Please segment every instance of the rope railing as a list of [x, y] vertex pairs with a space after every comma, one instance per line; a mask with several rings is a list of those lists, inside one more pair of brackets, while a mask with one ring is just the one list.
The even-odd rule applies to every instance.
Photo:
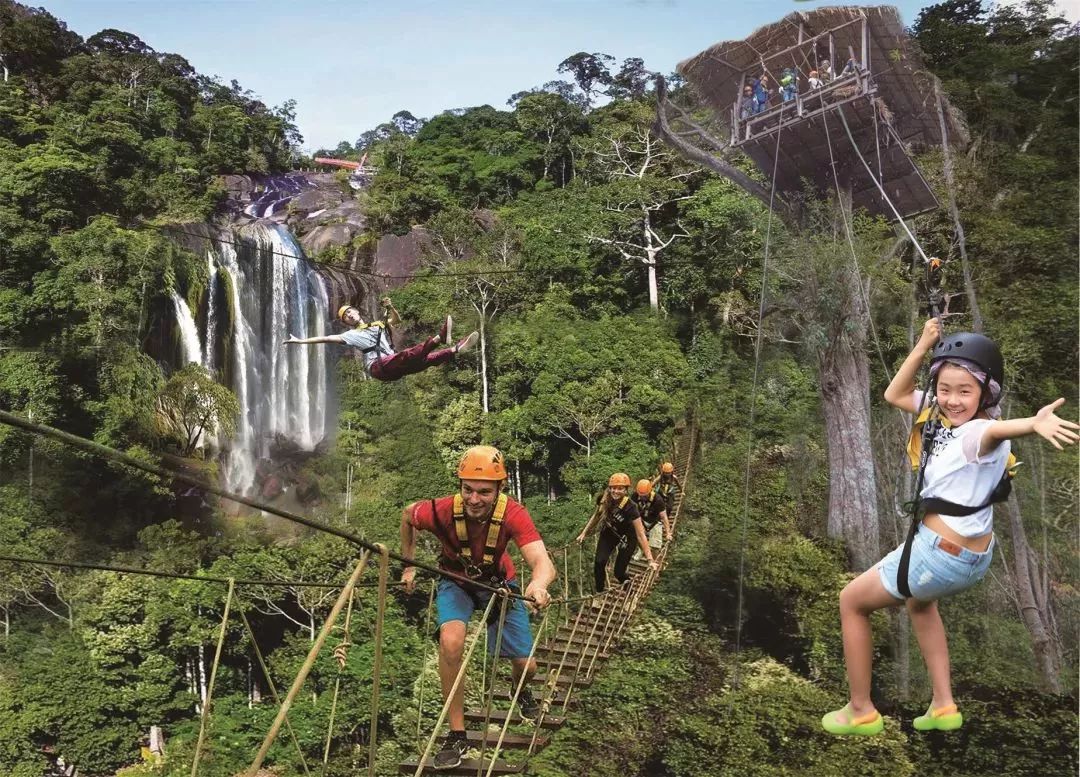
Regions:
[[[0, 423], [19, 428], [30, 433], [51, 438], [105, 459], [121, 463], [164, 479], [170, 479], [189, 484], [215, 495], [330, 535], [344, 539], [370, 552], [379, 553], [378, 546], [340, 528], [218, 487], [190, 474], [144, 461], [94, 441], [48, 426], [36, 423], [9, 412], [0, 410]], [[410, 559], [389, 551], [389, 557], [408, 566], [412, 566], [430, 573], [494, 593], [500, 589], [414, 559]], [[509, 597], [529, 601], [533, 600], [511, 591]]]
[[[658, 569], [645, 569], [631, 577], [627, 585], [584, 595], [586, 582], [585, 545], [574, 542], [556, 550], [552, 560], [562, 564], [561, 596], [545, 611], [525, 664], [526, 670], [517, 673], [510, 691], [510, 708], [503, 717], [499, 734], [488, 753], [507, 609], [514, 600], [532, 601], [506, 588], [493, 588], [410, 559], [407, 563], [435, 574], [429, 592], [425, 631], [430, 632], [438, 577], [468, 583], [476, 590], [492, 590], [484, 613], [467, 639], [462, 662], [431, 733], [421, 751], [415, 774], [423, 773], [454, 698], [466, 676], [481, 632], [486, 633], [496, 596], [501, 606], [494, 636], [490, 685], [482, 693], [484, 703], [477, 775], [493, 776], [520, 698], [530, 678], [529, 668], [542, 650], [547, 671], [525, 758], [536, 752], [541, 732], [553, 709], [565, 713], [577, 691], [588, 683], [628, 627], [667, 563], [673, 542], [665, 541], [657, 554]], [[303, 751], [289, 721], [289, 713], [344, 609], [343, 641], [334, 651], [339, 664], [323, 757], [323, 774], [329, 764], [342, 671], [348, 656], [354, 602], [361, 587], [377, 586], [367, 773], [374, 777], [378, 742], [378, 720], [383, 658], [382, 647], [388, 591], [402, 583], [389, 580], [389, 559], [405, 560], [383, 545], [365, 542], [341, 529], [327, 532], [359, 544], [364, 549], [345, 583], [248, 579], [141, 569], [132, 567], [0, 555], [0, 561], [194, 580], [228, 585], [223, 616], [203, 707], [191, 775], [197, 777], [205, 746], [210, 737], [213, 693], [232, 605], [244, 586], [261, 586], [341, 588], [337, 597], [284, 698], [280, 697], [243, 607], [236, 609], [278, 711], [246, 774], [252, 777], [258, 772], [283, 727], [287, 729], [305, 775], [311, 775]], [[89, 441], [0, 412], [0, 422], [48, 436], [161, 477], [173, 477], [224, 497], [319, 530], [334, 527], [229, 493], [191, 477], [143, 462]], [[671, 524], [673, 534], [678, 524], [692, 460], [696, 429], [692, 424], [685, 438], [685, 456], [673, 456], [681, 465], [684, 480], [673, 500]], [[422, 740], [427, 653], [418, 691], [417, 740]], [[373, 553], [379, 556], [378, 583], [360, 582]], [[561, 624], [545, 644], [546, 630], [553, 624]], [[481, 663], [486, 683], [487, 661]], [[570, 562], [576, 551], [577, 564]]]

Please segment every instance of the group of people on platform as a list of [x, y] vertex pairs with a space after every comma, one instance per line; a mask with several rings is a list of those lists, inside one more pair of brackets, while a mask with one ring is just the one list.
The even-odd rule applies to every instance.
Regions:
[[[798, 68], [788, 67], [782, 69], [778, 84], [774, 84], [767, 70], [743, 85], [739, 103], [739, 119], [743, 120], [766, 111], [774, 105], [774, 98], [779, 97], [782, 104], [794, 101], [800, 92], [800, 77], [802, 73]], [[832, 65], [828, 59], [821, 59], [817, 68], [809, 70], [805, 80], [809, 92], [821, 89], [834, 80]], [[858, 72], [863, 68], [854, 57], [850, 57], [837, 78], [841, 79]]]

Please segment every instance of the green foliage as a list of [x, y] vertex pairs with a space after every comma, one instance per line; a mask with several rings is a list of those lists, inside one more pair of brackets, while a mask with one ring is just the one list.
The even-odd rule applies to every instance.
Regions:
[[181, 455], [190, 456], [204, 435], [219, 435], [224, 438], [230, 437], [236, 427], [236, 419], [240, 411], [239, 402], [233, 392], [213, 379], [206, 368], [199, 364], [189, 363], [174, 373], [165, 384], [158, 397], [158, 407], [168, 431], [180, 444]]
[[[773, 222], [769, 278], [759, 271], [768, 214], [736, 186], [688, 167], [655, 140], [644, 62], [581, 51], [559, 65], [569, 79], [513, 95], [510, 111], [481, 107], [449, 111], [424, 122], [405, 111], [327, 155], [371, 159], [380, 171], [363, 202], [372, 231], [357, 239], [370, 249], [381, 231], [425, 227], [424, 269], [393, 297], [407, 317], [398, 344], [429, 335], [450, 312], [459, 334], [483, 329], [485, 370], [470, 357], [391, 385], [365, 379], [356, 359], [341, 358], [337, 436], [302, 467], [324, 496], [313, 515], [393, 546], [403, 504], [453, 492], [453, 465], [464, 446], [497, 443], [548, 546], [571, 542], [612, 470], [651, 475], [688, 407], [697, 406], [701, 442], [670, 565], [640, 618], [557, 737], [528, 767], [534, 775], [597, 775], [1072, 774], [1076, 769], [1074, 700], [1042, 696], [1029, 636], [1007, 591], [1008, 573], [944, 604], [957, 694], [969, 723], [950, 737], [909, 732], [915, 702], [897, 701], [904, 689], [921, 704], [930, 693], [913, 640], [903, 667], [893, 618], [875, 616], [876, 699], [891, 717], [884, 736], [870, 741], [828, 738], [817, 721], [843, 698], [844, 678], [836, 599], [847, 578], [843, 548], [823, 538], [829, 477], [820, 410], [818, 355], [853, 325], [841, 305], [851, 266], [843, 230], [830, 209], [809, 205], [799, 232]], [[47, 13], [0, 0], [3, 63], [11, 70], [0, 100], [0, 405], [155, 461], [170, 436], [189, 454], [196, 425], [229, 435], [236, 399], [194, 366], [168, 374], [146, 351], [154, 339], [171, 343], [169, 290], [195, 303], [205, 294], [206, 264], [134, 222], [204, 221], [222, 200], [219, 173], [282, 171], [296, 153], [295, 104], [270, 109], [235, 82], [224, 85], [117, 29], [82, 40]], [[1058, 395], [1075, 396], [1076, 219], [1076, 40], [1040, 2], [988, 11], [972, 0], [952, 0], [924, 10], [913, 30], [932, 70], [967, 118], [974, 143], [957, 158], [958, 199], [986, 328], [1005, 348], [1014, 416]], [[0, 564], [0, 771], [20, 777], [42, 774], [46, 743], [88, 773], [188, 775], [198, 730], [197, 693], [221, 624], [223, 585]], [[181, 515], [169, 485], [0, 428], [0, 542], [6, 553], [115, 562], [154, 570], [274, 580], [342, 581], [357, 555], [345, 542], [208, 504]], [[358, 593], [345, 669], [325, 650], [289, 716], [309, 765], [320, 762], [335, 686], [341, 684], [328, 776], [364, 769], [374, 646], [371, 587]], [[390, 595], [385, 629], [378, 773], [412, 754], [418, 714], [424, 734], [435, 724], [437, 670], [421, 598]], [[1061, 633], [1073, 633], [1079, 617], [1075, 558], [1075, 457], [1025, 440], [1026, 473], [1018, 487], [1030, 533], [1040, 536]], [[235, 619], [228, 626], [202, 775], [228, 777], [244, 770], [276, 712], [250, 638]], [[233, 605], [248, 616], [279, 691], [288, 687], [334, 601], [334, 588], [241, 585]], [[856, 253], [886, 365], [892, 370], [907, 352], [913, 306], [909, 254], [878, 221], [856, 218]], [[657, 264], [662, 317], [646, 312], [646, 274], [630, 248], [646, 224], [664, 239], [678, 233]], [[930, 253], [955, 258], [953, 223], [945, 210], [919, 217], [916, 230]], [[895, 415], [875, 401], [881, 484], [892, 480]], [[164, 725], [169, 739], [165, 764], [132, 766], [149, 725]], [[299, 758], [283, 735], [269, 753], [275, 771], [299, 774]], [[763, 282], [769, 303], [760, 366], [752, 351]], [[919, 162], [945, 201], [940, 155], [930, 151]], [[754, 367], [759, 366], [752, 441], [746, 429]], [[963, 275], [956, 261], [946, 265], [946, 287], [960, 291]], [[1076, 648], [1066, 644], [1066, 686], [1075, 687]], [[880, 397], [887, 371], [873, 366], [872, 397]], [[953, 297], [956, 327], [968, 325], [960, 296]], [[999, 553], [1014, 568], [1003, 530]], [[480, 701], [474, 671], [467, 698]], [[328, 645], [346, 638], [339, 623]]]
[[[983, 689], [977, 698], [965, 700], [962, 706], [965, 726], [953, 736], [937, 732], [926, 734], [912, 733], [909, 739], [909, 752], [918, 774], [933, 777], [948, 775], [1004, 775], [1010, 777], [1035, 774], [1061, 776], [1074, 774], [1080, 764], [1075, 738], [1064, 735], [1076, 728], [1074, 698], [1002, 689]], [[909, 719], [925, 712], [925, 706], [907, 705], [900, 714]]]
[[827, 775], [844, 774], [904, 776], [917, 773], [905, 752], [905, 739], [895, 724], [887, 724], [884, 734], [873, 738], [833, 737], [821, 731], [819, 721], [835, 699], [777, 662], [765, 658], [746, 661], [739, 669], [739, 685], [710, 683], [673, 726], [663, 759], [672, 773], [692, 777], [711, 775]]

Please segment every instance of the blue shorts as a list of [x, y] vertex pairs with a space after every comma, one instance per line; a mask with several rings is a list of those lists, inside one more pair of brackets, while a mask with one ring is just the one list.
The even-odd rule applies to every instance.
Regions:
[[[492, 593], [479, 588], [472, 596], [455, 582], [444, 578], [439, 581], [436, 595], [437, 627], [451, 621], [460, 621], [467, 624], [475, 610], [484, 610]], [[500, 652], [500, 656], [506, 658], [527, 658], [531, 651], [533, 643], [529, 618], [524, 602], [520, 599], [510, 599], [507, 605]], [[492, 609], [491, 620], [488, 626], [488, 652], [494, 655], [499, 615], [500, 603], [496, 602]], [[507, 585], [515, 593], [520, 593], [520, 587], [514, 580]]]
[[[980, 553], [960, 547], [956, 556], [939, 547], [942, 537], [920, 523], [913, 543], [909, 564], [909, 587], [914, 598], [923, 601], [931, 601], [966, 590], [980, 581], [989, 569], [996, 540], [992, 538], [987, 550]], [[889, 594], [898, 599], [903, 599], [897, 587], [897, 574], [903, 548], [902, 544], [881, 560], [877, 566], [882, 584]]]

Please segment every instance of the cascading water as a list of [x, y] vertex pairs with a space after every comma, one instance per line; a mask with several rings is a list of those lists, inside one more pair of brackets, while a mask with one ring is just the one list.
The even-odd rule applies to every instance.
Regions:
[[217, 265], [212, 253], [207, 257], [209, 274], [208, 291], [208, 300], [206, 334], [203, 364], [213, 376], [215, 368], [217, 329], [218, 324], [217, 297]]
[[[295, 442], [301, 449], [312, 450], [326, 434], [329, 371], [325, 346], [281, 346], [289, 334], [304, 337], [325, 335], [329, 312], [329, 297], [322, 279], [303, 258], [302, 250], [285, 227], [261, 220], [245, 227], [237, 244], [218, 244], [213, 250], [213, 259], [229, 292], [228, 303], [232, 311], [232, 387], [239, 400], [241, 414], [224, 469], [226, 484], [232, 490], [247, 492], [255, 481], [257, 460], [269, 456], [272, 442], [279, 436]], [[208, 313], [208, 321], [222, 318]]]
[[185, 363], [203, 364], [203, 359], [201, 343], [198, 328], [187, 302], [175, 291], [170, 291], [179, 327]]

